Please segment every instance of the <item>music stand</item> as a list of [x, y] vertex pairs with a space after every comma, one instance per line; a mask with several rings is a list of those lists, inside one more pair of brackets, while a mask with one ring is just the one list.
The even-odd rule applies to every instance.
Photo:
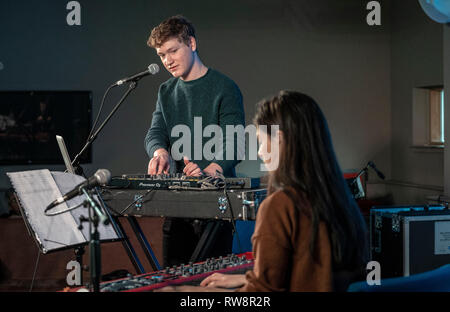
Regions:
[[[114, 227], [119, 236], [122, 238], [122, 244], [130, 259], [137, 273], [144, 273], [145, 271], [135, 251], [122, 227], [119, 220], [110, 215], [109, 211], [105, 207], [103, 200], [101, 200], [102, 207], [104, 211], [108, 216]], [[159, 269], [159, 265], [156, 260], [154, 260], [153, 252], [149, 246], [149, 244], [146, 240], [144, 235], [137, 222], [133, 217], [127, 218], [144, 250], [154, 270]], [[69, 156], [64, 140], [62, 136], [56, 135], [57, 142], [66, 167], [67, 172], [72, 173], [76, 173]], [[81, 265], [82, 256], [84, 253], [84, 246], [79, 246], [75, 251], [77, 260]]]
[[[7, 173], [18, 198], [20, 210], [28, 230], [43, 254], [71, 248], [75, 248], [75, 252], [77, 259], [82, 256], [77, 253], [77, 249], [90, 243], [90, 236], [89, 227], [79, 227], [77, 221], [83, 218], [82, 214], [87, 212], [83, 209], [83, 204], [87, 198], [85, 195], [79, 195], [59, 205], [52, 211], [52, 215], [48, 215], [43, 212], [50, 202], [68, 192], [86, 179], [82, 177], [71, 173], [51, 172], [47, 169], [35, 170]], [[101, 242], [111, 242], [121, 239], [110, 222], [107, 226], [100, 222], [98, 229], [101, 238]], [[97, 196], [92, 196], [99, 202]]]

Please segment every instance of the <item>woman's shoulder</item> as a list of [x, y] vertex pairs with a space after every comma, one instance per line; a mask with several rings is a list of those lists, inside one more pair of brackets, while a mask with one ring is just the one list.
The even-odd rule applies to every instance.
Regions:
[[284, 189], [279, 189], [270, 194], [265, 200], [265, 202], [280, 202], [280, 201], [284, 203], [284, 202], [288, 203], [293, 204], [293, 200], [292, 199], [288, 194], [288, 192]]
[[271, 237], [290, 237], [294, 233], [295, 233], [299, 223], [299, 207], [301, 210], [303, 205], [294, 194], [294, 197], [288, 189], [273, 191], [262, 203], [259, 208], [257, 213], [255, 229], [254, 233], [255, 237], [267, 235]]
[[273, 202], [275, 202], [280, 201], [280, 202], [289, 204], [293, 205], [298, 204], [301, 202], [307, 201], [306, 194], [305, 196], [304, 192], [298, 190], [292, 187], [284, 187], [286, 188], [276, 190], [267, 197], [266, 200]]
[[262, 203], [260, 208], [261, 214], [268, 214], [275, 213], [272, 207], [276, 207], [277, 212], [283, 211], [289, 213], [295, 211], [295, 207], [300, 207], [307, 205], [306, 197], [303, 193], [298, 191], [293, 188], [283, 188], [275, 191], [268, 196], [266, 198]]

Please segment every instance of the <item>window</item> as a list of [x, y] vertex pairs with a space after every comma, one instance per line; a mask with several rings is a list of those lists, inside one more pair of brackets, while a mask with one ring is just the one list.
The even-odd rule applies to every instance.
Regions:
[[431, 87], [426, 87], [414, 88], [413, 93], [413, 98], [412, 143], [414, 147], [443, 147], [444, 141], [444, 91], [442, 86], [435, 86]]
[[444, 144], [444, 92], [442, 88], [438, 88], [430, 90], [430, 100], [429, 104], [430, 108], [430, 144], [435, 145], [440, 145]]

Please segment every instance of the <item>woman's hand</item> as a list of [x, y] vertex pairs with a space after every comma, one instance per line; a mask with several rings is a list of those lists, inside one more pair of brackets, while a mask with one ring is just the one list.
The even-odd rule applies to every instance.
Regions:
[[200, 286], [209, 287], [235, 288], [240, 287], [244, 285], [246, 281], [245, 276], [245, 274], [230, 274], [214, 273], [203, 280], [200, 284]]

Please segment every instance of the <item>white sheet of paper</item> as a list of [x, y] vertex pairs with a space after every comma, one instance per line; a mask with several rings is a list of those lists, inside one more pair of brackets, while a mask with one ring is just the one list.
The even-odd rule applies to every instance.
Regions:
[[437, 255], [450, 254], [450, 221], [438, 221], [440, 222], [435, 222], [435, 254]]
[[[54, 249], [87, 242], [87, 240], [80, 231], [76, 230], [78, 226], [70, 213], [65, 213], [49, 217], [44, 214], [45, 208], [54, 200], [62, 195], [49, 170], [43, 169], [41, 170], [35, 170], [7, 173], [20, 200], [23, 209], [29, 223], [38, 240], [43, 247], [43, 252]], [[54, 208], [54, 211], [68, 209], [67, 203], [63, 203]]]

